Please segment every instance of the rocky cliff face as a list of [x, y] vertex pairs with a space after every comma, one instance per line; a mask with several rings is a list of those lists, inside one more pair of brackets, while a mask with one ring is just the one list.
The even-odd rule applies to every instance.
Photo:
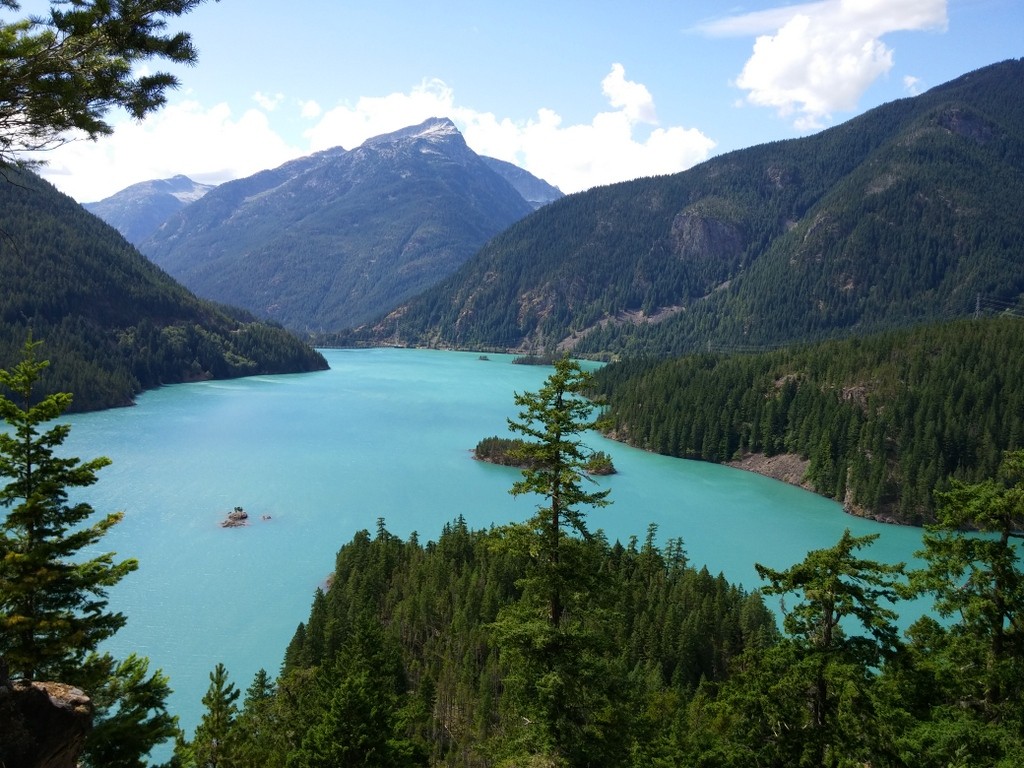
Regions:
[[0, 765], [21, 768], [75, 768], [92, 725], [93, 705], [89, 698], [79, 689], [61, 683], [17, 681], [0, 681]]

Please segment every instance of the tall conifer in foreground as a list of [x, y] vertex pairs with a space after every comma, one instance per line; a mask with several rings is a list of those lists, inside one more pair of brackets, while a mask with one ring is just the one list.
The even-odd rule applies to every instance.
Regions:
[[789, 663], [774, 692], [779, 698], [793, 698], [797, 704], [792, 710], [801, 712], [797, 720], [778, 720], [796, 739], [778, 739], [784, 755], [787, 748], [794, 748], [791, 756], [802, 764], [839, 765], [852, 758], [866, 764], [885, 751], [879, 720], [869, 691], [880, 667], [901, 649], [893, 606], [899, 598], [904, 565], [883, 563], [858, 557], [856, 552], [877, 540], [878, 534], [854, 537], [847, 528], [835, 547], [810, 551], [804, 561], [781, 572], [755, 563], [758, 575], [769, 583], [762, 590], [765, 595], [793, 596], [798, 602], [785, 612], [783, 626], [788, 638], [768, 653], [780, 653]]
[[608, 490], [588, 491], [582, 487], [591, 451], [583, 445], [579, 435], [598, 426], [591, 414], [595, 405], [582, 397], [591, 377], [567, 356], [555, 362], [555, 370], [537, 393], [516, 394], [515, 402], [521, 409], [517, 420], [508, 419], [510, 429], [526, 438], [517, 451], [523, 477], [509, 491], [514, 495], [533, 493], [544, 498], [535, 515], [523, 525], [506, 528], [508, 542], [528, 555], [528, 574], [521, 580], [522, 600], [501, 609], [495, 627], [503, 666], [506, 672], [508, 737], [501, 750], [508, 758], [504, 765], [530, 764], [556, 766], [624, 763], [628, 709], [625, 705], [625, 672], [608, 646], [610, 614], [602, 604], [608, 591], [598, 566], [607, 543], [587, 531], [583, 506], [601, 507], [608, 504]]
[[[132, 654], [121, 662], [96, 649], [126, 623], [125, 616], [107, 609], [107, 590], [138, 567], [136, 560], [115, 561], [113, 552], [81, 559], [82, 550], [94, 547], [123, 514], [114, 512], [90, 523], [95, 511], [87, 502], [70, 503], [68, 492], [95, 484], [97, 471], [111, 463], [105, 456], [86, 461], [56, 455], [71, 430], [68, 424], [45, 425], [63, 414], [72, 400], [68, 392], [37, 398], [36, 385], [47, 362], [36, 359], [39, 342], [27, 340], [22, 360], [10, 370], [0, 370], [0, 386], [10, 392], [14, 400], [0, 391], [0, 417], [11, 429], [0, 433], [0, 477], [8, 481], [0, 490], [0, 639], [0, 656], [12, 677], [64, 682], [85, 689], [95, 705], [94, 728], [87, 741], [83, 764], [117, 768], [137, 768], [151, 748], [174, 734], [174, 718], [166, 712], [165, 701], [170, 692], [167, 678], [159, 671], [150, 674], [147, 659]], [[3, 747], [0, 743], [0, 763], [4, 762]]]
[[235, 755], [239, 735], [234, 726], [239, 713], [237, 701], [241, 693], [229, 679], [228, 671], [222, 663], [218, 663], [210, 674], [210, 685], [202, 700], [205, 710], [191, 742], [184, 741], [183, 735], [179, 735], [175, 751], [175, 763], [186, 768], [224, 768], [236, 765]]
[[0, 394], [0, 416], [12, 429], [0, 434], [0, 477], [9, 481], [0, 491], [0, 506], [7, 512], [0, 526], [0, 653], [8, 664], [11, 676], [57, 680], [81, 665], [87, 654], [125, 625], [124, 615], [107, 610], [107, 589], [138, 567], [135, 559], [115, 563], [113, 553], [105, 553], [75, 563], [82, 550], [94, 546], [123, 515], [114, 512], [88, 525], [95, 511], [87, 502], [69, 503], [68, 491], [95, 484], [97, 471], [111, 463], [105, 456], [86, 461], [55, 455], [70, 432], [70, 424], [42, 426], [63, 414], [72, 401], [70, 393], [56, 393], [36, 402], [35, 386], [47, 362], [35, 359], [39, 342], [27, 341], [22, 360], [9, 371], [0, 371], [0, 384], [11, 392], [16, 401]]
[[566, 356], [554, 362], [555, 370], [538, 392], [515, 394], [515, 402], [521, 409], [517, 420], [508, 419], [509, 428], [527, 439], [516, 448], [517, 457], [524, 466], [522, 477], [509, 491], [514, 495], [536, 493], [547, 500], [547, 505], [538, 506], [537, 514], [527, 523], [538, 539], [539, 551], [537, 557], [538, 572], [548, 599], [548, 619], [552, 627], [558, 628], [562, 617], [564, 594], [579, 575], [561, 561], [567, 546], [564, 540], [565, 532], [574, 532], [586, 537], [588, 533], [581, 506], [603, 507], [610, 503], [607, 499], [610, 490], [586, 492], [581, 484], [586, 477], [586, 465], [592, 454], [579, 439], [580, 434], [599, 425], [590, 417], [595, 405], [581, 396], [591, 378], [576, 362]]
[[1021, 765], [1024, 760], [1024, 570], [1021, 566], [1019, 541], [1024, 527], [1024, 450], [1005, 452], [996, 477], [977, 483], [954, 481], [948, 491], [937, 493], [937, 523], [926, 528], [920, 553], [926, 566], [911, 573], [911, 586], [919, 594], [931, 594], [937, 614], [949, 623], [943, 624], [925, 615], [910, 628], [917, 669], [897, 679], [895, 689], [900, 702], [918, 702], [913, 714], [918, 721], [905, 733], [904, 748], [922, 766], [945, 766], [967, 753], [976, 761], [969, 765]]

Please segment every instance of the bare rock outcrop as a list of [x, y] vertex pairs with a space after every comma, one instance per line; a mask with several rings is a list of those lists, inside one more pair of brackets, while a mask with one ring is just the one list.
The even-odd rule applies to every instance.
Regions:
[[221, 523], [221, 527], [241, 527], [248, 524], [248, 513], [240, 506], [236, 506], [226, 517]]
[[92, 725], [94, 711], [91, 700], [79, 689], [60, 683], [0, 679], [0, 765], [28, 768], [75, 768]]

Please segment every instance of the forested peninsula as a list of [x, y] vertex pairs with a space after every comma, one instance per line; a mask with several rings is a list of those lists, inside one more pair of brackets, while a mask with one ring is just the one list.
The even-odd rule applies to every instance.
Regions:
[[848, 512], [891, 522], [921, 524], [935, 520], [934, 491], [944, 491], [954, 479], [973, 483], [994, 475], [1004, 451], [1020, 449], [1024, 435], [1024, 320], [1015, 316], [963, 320], [753, 354], [696, 354], [670, 360], [628, 360], [610, 364], [596, 372], [593, 396], [606, 403], [610, 435], [639, 447], [672, 456], [725, 463], [756, 456], [791, 456], [807, 472], [788, 479], [843, 503]]
[[[308, 620], [298, 625], [276, 680], [261, 669], [243, 696], [221, 664], [211, 674], [200, 727], [175, 752], [185, 765], [197, 765], [212, 750], [229, 750], [236, 766], [329, 766], [374, 753], [380, 766], [449, 766], [462, 768], [699, 766], [703, 768], [862, 766], [933, 768], [1019, 765], [1024, 756], [1021, 722], [1020, 598], [1012, 596], [1021, 576], [1010, 540], [1024, 463], [1021, 452], [1004, 457], [996, 477], [974, 485], [956, 482], [940, 497], [939, 522], [922, 535], [923, 568], [913, 571], [869, 559], [874, 535], [855, 537], [847, 531], [834, 546], [809, 552], [804, 561], [779, 571], [757, 565], [763, 590], [749, 592], [689, 563], [682, 538], [658, 546], [653, 525], [643, 541], [610, 542], [599, 532], [561, 537], [558, 566], [544, 565], [550, 539], [532, 522], [474, 532], [460, 517], [424, 546], [415, 533], [403, 542], [378, 521], [376, 535], [362, 530], [339, 551], [328, 589], [316, 591]], [[943, 623], [925, 615], [902, 637], [894, 623], [899, 599], [930, 596]], [[552, 624], [548, 597], [558, 584], [562, 620]], [[764, 596], [778, 596], [784, 619], [780, 633]], [[968, 521], [995, 535], [982, 541], [961, 530]], [[991, 577], [963, 581], [966, 573], [990, 572]]]

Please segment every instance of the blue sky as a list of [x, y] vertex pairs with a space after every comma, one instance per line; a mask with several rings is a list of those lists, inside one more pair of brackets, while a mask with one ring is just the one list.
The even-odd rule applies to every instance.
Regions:
[[115, 114], [116, 134], [98, 142], [76, 141], [46, 154], [45, 177], [81, 202], [101, 199], [135, 182], [181, 174], [212, 184], [241, 177], [329, 146], [352, 148], [368, 138], [437, 116], [452, 117], [476, 152], [512, 161], [568, 192], [640, 176], [681, 171], [717, 154], [778, 139], [808, 135], [892, 100], [920, 92], [990, 63], [1024, 56], [1024, 15], [1019, 0], [828, 0], [793, 4], [750, 2], [728, 5], [706, 0], [639, 0], [635, 3], [569, 0], [369, 2], [296, 0], [224, 0], [208, 3], [179, 21], [193, 36], [201, 55], [196, 67], [175, 70], [182, 83], [165, 108], [140, 124]]

